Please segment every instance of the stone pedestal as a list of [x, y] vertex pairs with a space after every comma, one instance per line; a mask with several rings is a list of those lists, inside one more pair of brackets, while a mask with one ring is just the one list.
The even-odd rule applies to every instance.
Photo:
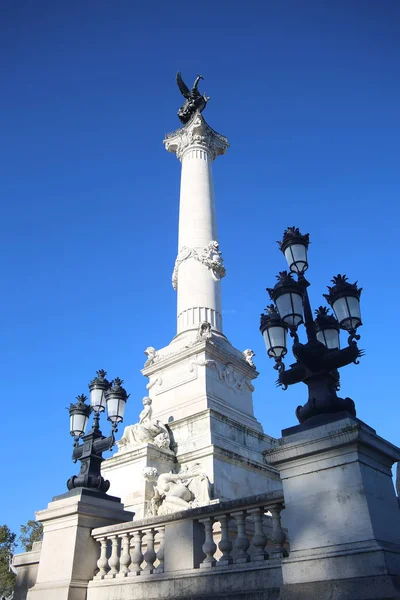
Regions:
[[96, 493], [82, 488], [57, 497], [50, 502], [47, 509], [40, 511], [36, 513], [37, 519], [43, 523], [44, 532], [36, 583], [28, 592], [27, 600], [85, 600], [88, 581], [92, 579], [96, 568], [99, 555], [98, 545], [90, 535], [93, 528], [109, 525], [133, 519], [133, 513], [126, 511], [118, 498]]
[[286, 508], [283, 515], [290, 537], [290, 556], [282, 562], [284, 585], [281, 598], [301, 600], [311, 598], [354, 599], [400, 598], [399, 576], [400, 572], [400, 513], [394, 489], [391, 470], [392, 464], [400, 460], [400, 450], [377, 435], [375, 431], [356, 419], [347, 418], [287, 436], [280, 440], [280, 445], [265, 454], [266, 462], [278, 468], [282, 481]]
[[169, 427], [173, 452], [155, 448], [152, 444], [137, 446], [128, 452], [119, 452], [102, 464], [102, 475], [111, 482], [110, 492], [121, 497], [126, 507], [135, 511], [137, 518], [141, 518], [146, 504], [151, 498], [154, 486], [143, 479], [143, 466], [156, 467], [159, 473], [176, 472], [182, 467], [193, 468], [207, 475], [212, 487], [212, 498], [223, 500], [236, 499], [248, 493], [256, 494], [281, 489], [281, 483], [277, 471], [264, 463], [263, 451], [273, 447], [276, 441], [263, 433], [261, 425], [254, 416], [252, 399], [253, 381], [259, 373], [246, 361], [242, 353], [234, 348], [225, 337], [213, 333], [211, 338], [199, 339], [194, 331], [192, 337], [175, 339], [169, 346], [157, 352], [155, 358], [143, 370], [143, 374], [149, 378], [148, 388], [153, 410], [152, 420], [158, 419]]
[[148, 467], [155, 467], [159, 473], [174, 471], [176, 464], [176, 458], [174, 453], [170, 450], [160, 448], [150, 443], [145, 443], [127, 450], [121, 449], [112, 457], [106, 460], [102, 465], [102, 474], [104, 478], [110, 480], [110, 492], [120, 497], [126, 509], [134, 512], [137, 520], [145, 517], [147, 504], [153, 496], [153, 484], [143, 478], [143, 468]]

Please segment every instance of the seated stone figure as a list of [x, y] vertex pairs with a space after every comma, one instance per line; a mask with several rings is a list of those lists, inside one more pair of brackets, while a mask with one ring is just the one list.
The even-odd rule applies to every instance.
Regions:
[[197, 463], [190, 468], [183, 467], [179, 473], [171, 473], [173, 472], [159, 474], [155, 468], [148, 468], [144, 469], [144, 477], [150, 481], [156, 481], [156, 485], [154, 485], [154, 494], [147, 512], [147, 516], [164, 515], [179, 511], [185, 510], [199, 506], [209, 505], [211, 500], [210, 495], [210, 485], [207, 475], [199, 471], [199, 463]]
[[144, 407], [139, 416], [139, 423], [125, 427], [123, 435], [121, 439], [117, 443], [118, 448], [124, 450], [134, 446], [148, 442], [152, 443], [161, 448], [169, 448], [170, 444], [170, 439], [168, 431], [164, 424], [157, 420], [152, 421], [152, 400], [147, 397], [143, 397], [143, 403]]

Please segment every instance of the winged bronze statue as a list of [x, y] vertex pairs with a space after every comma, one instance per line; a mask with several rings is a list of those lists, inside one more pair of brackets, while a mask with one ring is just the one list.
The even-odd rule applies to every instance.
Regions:
[[205, 94], [202, 96], [198, 89], [199, 80], [205, 79], [200, 75], [198, 75], [190, 91], [183, 80], [180, 72], [177, 72], [176, 79], [179, 90], [186, 100], [178, 112], [178, 116], [182, 123], [186, 124], [196, 111], [202, 112], [206, 106], [209, 99]]

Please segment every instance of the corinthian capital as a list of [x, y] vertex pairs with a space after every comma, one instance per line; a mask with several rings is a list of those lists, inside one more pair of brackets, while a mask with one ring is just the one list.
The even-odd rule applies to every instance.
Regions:
[[167, 151], [175, 153], [178, 159], [181, 161], [185, 153], [189, 148], [198, 148], [203, 150], [214, 160], [216, 156], [224, 154], [229, 147], [227, 138], [216, 132], [206, 123], [200, 112], [196, 112], [187, 124], [172, 133], [167, 134], [163, 142]]

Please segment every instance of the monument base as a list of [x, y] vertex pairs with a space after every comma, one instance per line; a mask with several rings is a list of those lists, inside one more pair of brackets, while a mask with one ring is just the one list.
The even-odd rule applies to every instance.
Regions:
[[[300, 583], [307, 590], [307, 585], [324, 585], [333, 591], [338, 580], [348, 580], [346, 584], [349, 590], [353, 589], [350, 582], [370, 577], [389, 585], [392, 576], [400, 576], [400, 513], [393, 485], [391, 468], [393, 463], [400, 460], [400, 450], [376, 434], [374, 430], [354, 418], [346, 418], [283, 437], [279, 446], [265, 453], [265, 460], [278, 469], [282, 480], [285, 503], [284, 519], [290, 535], [290, 556], [282, 561], [283, 582], [289, 589], [297, 590]], [[353, 596], [349, 593], [336, 598], [393, 598], [397, 596], [370, 595], [366, 596]], [[328, 595], [311, 595], [307, 597], [332, 598]], [[303, 596], [289, 595], [297, 600]]]
[[133, 511], [137, 520], [145, 517], [147, 506], [154, 494], [153, 483], [145, 479], [143, 475], [143, 469], [147, 467], [155, 467], [159, 473], [167, 473], [175, 470], [176, 460], [175, 455], [170, 449], [162, 449], [151, 443], [145, 443], [127, 450], [119, 450], [115, 455], [103, 462], [102, 467], [102, 474], [104, 478], [110, 480], [110, 492], [119, 496], [127, 510]]

